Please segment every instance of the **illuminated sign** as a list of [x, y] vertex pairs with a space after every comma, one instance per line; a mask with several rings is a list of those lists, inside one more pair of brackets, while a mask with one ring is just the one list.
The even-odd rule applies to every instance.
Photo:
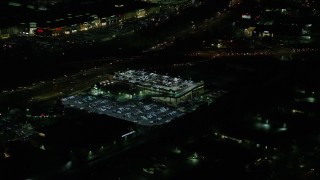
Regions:
[[249, 14], [242, 14], [242, 19], [251, 19], [251, 15]]
[[31, 22], [29, 23], [30, 27], [30, 28], [34, 28], [37, 27], [37, 23], [35, 22]]

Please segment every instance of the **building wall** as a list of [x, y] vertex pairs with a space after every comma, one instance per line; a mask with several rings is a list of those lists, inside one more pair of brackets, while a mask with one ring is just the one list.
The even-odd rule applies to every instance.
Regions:
[[0, 28], [0, 33], [1, 39], [11, 37], [9, 36], [14, 35], [19, 33], [24, 30], [23, 26], [9, 26], [11, 27], [6, 27]]

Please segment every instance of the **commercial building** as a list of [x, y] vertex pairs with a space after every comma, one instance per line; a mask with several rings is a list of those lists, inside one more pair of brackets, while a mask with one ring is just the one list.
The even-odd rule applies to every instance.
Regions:
[[162, 75], [154, 73], [150, 73], [143, 71], [129, 70], [124, 72], [119, 72], [114, 75], [113, 80], [117, 82], [117, 83], [121, 83], [129, 85], [137, 88], [155, 100], [161, 101], [173, 105], [179, 105], [179, 104], [187, 101], [199, 96], [204, 93], [204, 82], [195, 82], [191, 80], [184, 80], [178, 77], [170, 77], [166, 75]]
[[165, 75], [136, 70], [129, 70], [124, 72], [118, 72], [113, 75], [107, 75], [106, 80], [100, 82], [94, 85], [92, 89], [88, 92], [63, 98], [61, 100], [63, 105], [68, 108], [83, 110], [92, 113], [106, 115], [135, 123], [140, 125], [147, 126], [160, 125], [168, 123], [177, 118], [183, 116], [187, 112], [192, 112], [198, 109], [201, 105], [210, 104], [227, 92], [220, 90], [212, 90], [214, 91], [204, 93], [204, 82], [196, 82], [189, 80], [184, 80], [178, 77], [172, 77]]
[[125, 13], [124, 14], [112, 15], [104, 17], [100, 17], [97, 15], [88, 13], [75, 15], [71, 14], [68, 14], [67, 17], [56, 19], [52, 21], [50, 20], [41, 23], [37, 28], [35, 32], [37, 35], [52, 36], [57, 36], [65, 34], [67, 35], [81, 31], [85, 31], [96, 28], [103, 27], [107, 27], [116, 24], [135, 18], [142, 18], [150, 14], [159, 12], [159, 7], [153, 7], [153, 8], [133, 10]]
[[[130, 19], [137, 18], [141, 18], [160, 11], [160, 7], [137, 2], [129, 2], [119, 5], [114, 2], [100, 2], [100, 4], [81, 4], [75, 8], [72, 6], [61, 9], [54, 8], [46, 11], [41, 11], [35, 8], [31, 8], [32, 5], [17, 3], [13, 5], [5, 4], [4, 7], [0, 7], [0, 13], [2, 22], [0, 24], [0, 32], [1, 38], [6, 38], [11, 36], [9, 35], [20, 34], [29, 35], [52, 36], [66, 35], [99, 27], [106, 27], [109, 25], [117, 24]], [[46, 1], [41, 2], [42, 5]]]

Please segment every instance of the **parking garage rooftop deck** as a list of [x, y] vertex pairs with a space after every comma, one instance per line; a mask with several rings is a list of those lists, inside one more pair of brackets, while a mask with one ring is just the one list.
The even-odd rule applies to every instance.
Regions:
[[170, 96], [177, 97], [182, 96], [185, 94], [198, 87], [203, 86], [204, 82], [195, 82], [191, 80], [184, 80], [178, 77], [170, 77], [166, 75], [162, 75], [154, 73], [149, 73], [144, 71], [128, 70], [128, 71], [116, 73], [113, 80], [136, 85], [144, 87], [144, 88], [159, 92], [160, 93], [167, 93], [169, 97]]

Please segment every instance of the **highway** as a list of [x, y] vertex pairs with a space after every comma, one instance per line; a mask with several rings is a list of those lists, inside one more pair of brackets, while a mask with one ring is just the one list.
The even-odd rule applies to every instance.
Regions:
[[195, 56], [208, 58], [213, 59], [221, 57], [232, 57], [251, 56], [272, 56], [277, 58], [281, 58], [283, 56], [289, 56], [297, 54], [306, 53], [318, 53], [320, 49], [314, 48], [298, 48], [300, 49], [292, 48], [288, 48], [280, 47], [278, 48], [274, 48], [266, 50], [257, 50], [245, 51], [225, 50], [211, 50], [195, 51], [191, 53], [186, 54], [186, 56]]

